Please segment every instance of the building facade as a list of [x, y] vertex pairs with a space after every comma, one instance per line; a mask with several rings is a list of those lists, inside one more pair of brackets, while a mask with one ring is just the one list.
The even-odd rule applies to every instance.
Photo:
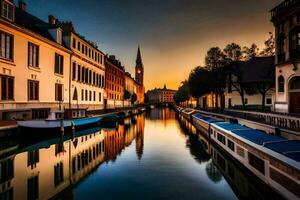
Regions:
[[131, 75], [130, 73], [126, 72], [125, 75], [125, 91], [127, 91], [129, 95], [130, 94], [127, 98], [126, 96], [127, 99], [124, 99], [124, 105], [129, 106], [131, 103], [131, 98], [132, 94], [136, 94], [137, 92], [137, 87], [136, 87], [137, 85], [134, 79]]
[[275, 111], [278, 112], [294, 114], [300, 114], [300, 0], [286, 0], [271, 10], [272, 19], [275, 29], [276, 51], [276, 56], [275, 60], [276, 68], [276, 94]]
[[176, 92], [175, 90], [167, 89], [166, 85], [161, 89], [154, 89], [147, 92], [147, 94], [149, 98], [149, 102], [152, 103], [174, 103], [174, 96]]
[[[1, 7], [0, 28], [1, 40], [0, 44], [1, 48], [0, 59], [1, 66], [0, 73], [1, 84], [0, 119], [37, 119], [46, 117], [50, 109], [58, 108], [60, 104], [67, 107], [69, 100], [69, 87], [70, 51], [62, 39], [62, 28], [58, 25], [50, 24], [39, 19], [33, 16], [26, 11], [26, 5], [23, 1], [19, 1], [19, 6], [16, 6], [13, 1], [1, 0]], [[8, 8], [4, 13], [4, 7]]]
[[69, 80], [70, 84], [69, 92], [70, 106], [74, 108], [81, 107], [86, 108], [90, 110], [98, 110], [104, 108], [105, 78], [105, 60], [104, 53], [99, 50], [96, 44], [87, 40], [76, 32], [72, 22], [60, 22], [52, 16], [49, 16], [49, 23], [58, 24], [62, 27], [63, 31], [63, 39], [66, 45], [72, 52], [70, 58], [70, 76]]
[[122, 66], [120, 61], [116, 60], [115, 56], [110, 56], [105, 58], [105, 76], [106, 88], [105, 86], [107, 98], [107, 104], [108, 108], [114, 108], [124, 106], [124, 97], [125, 77], [125, 71], [123, 66]]

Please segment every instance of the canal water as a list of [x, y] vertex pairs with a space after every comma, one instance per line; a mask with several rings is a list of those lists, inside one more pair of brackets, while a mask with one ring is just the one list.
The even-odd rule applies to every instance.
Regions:
[[206, 138], [196, 131], [190, 123], [177, 116], [172, 109], [155, 109], [143, 114], [126, 120], [115, 128], [93, 128], [77, 132], [73, 139], [67, 134], [63, 137], [37, 141], [1, 141], [0, 146], [1, 169], [0, 184], [0, 199], [119, 199], [189, 199], [210, 199], [214, 200], [237, 199], [281, 199], [281, 197], [236, 163], [218, 148], [211, 144]]

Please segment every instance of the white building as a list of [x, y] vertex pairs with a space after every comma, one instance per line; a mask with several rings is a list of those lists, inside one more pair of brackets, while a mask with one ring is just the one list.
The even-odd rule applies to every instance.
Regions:
[[272, 17], [272, 21], [275, 27], [276, 53], [276, 94], [275, 111], [280, 112], [294, 114], [300, 114], [300, 64], [299, 60], [300, 56], [300, 2], [293, 0], [285, 0], [271, 11]]
[[36, 119], [45, 117], [50, 109], [58, 108], [60, 102], [63, 106], [67, 106], [69, 101], [69, 85], [70, 53], [62, 39], [62, 30], [59, 26], [50, 24], [39, 19], [33, 16], [26, 11], [26, 4], [22, 1], [19, 2], [19, 7], [15, 6], [13, 1], [1, 0], [1, 6], [8, 8], [7, 12], [1, 12], [0, 23], [0, 32], [1, 36], [0, 49], [0, 79], [1, 84], [0, 113], [0, 119], [27, 119], [32, 118]]

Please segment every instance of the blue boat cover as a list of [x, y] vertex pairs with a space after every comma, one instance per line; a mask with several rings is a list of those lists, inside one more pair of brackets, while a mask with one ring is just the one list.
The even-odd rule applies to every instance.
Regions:
[[224, 129], [229, 131], [236, 130], [251, 130], [251, 129], [245, 126], [243, 126], [239, 124], [223, 123], [216, 123], [216, 125]]
[[232, 132], [238, 135], [239, 136], [244, 138], [259, 145], [263, 145], [265, 142], [269, 142], [280, 141], [287, 140], [283, 138], [278, 136], [274, 136], [267, 134], [264, 132], [257, 130], [251, 129], [247, 130], [247, 129], [245, 130], [233, 130]]
[[204, 117], [204, 116], [198, 113], [192, 116], [196, 117], [195, 118], [199, 119], [203, 119]]
[[299, 162], [300, 162], [300, 141], [296, 140], [289, 140], [285, 141], [277, 142], [273, 143], [265, 144], [265, 147], [277, 152], [286, 156], [290, 158]]

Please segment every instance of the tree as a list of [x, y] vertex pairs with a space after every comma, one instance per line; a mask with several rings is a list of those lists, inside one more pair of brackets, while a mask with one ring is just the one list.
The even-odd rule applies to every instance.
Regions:
[[149, 97], [145, 92], [144, 95], [144, 103], [149, 103]]
[[131, 96], [131, 93], [127, 90], [125, 90], [124, 93], [124, 100], [129, 100]]
[[[226, 59], [226, 57], [219, 47], [214, 47], [210, 49], [209, 49], [205, 58], [205, 61], [208, 68], [212, 72], [213, 76], [213, 77], [211, 81], [213, 81], [213, 85], [212, 90], [214, 93], [216, 97], [215, 105], [217, 112], [219, 109], [219, 96], [221, 97], [221, 101], [223, 102], [224, 94], [224, 90], [226, 86], [225, 81], [225, 75], [226, 74], [222, 73], [222, 68], [227, 65], [230, 61], [229, 59]], [[223, 106], [223, 104], [220, 105]]]
[[190, 73], [188, 81], [188, 85], [191, 96], [192, 96], [197, 99], [197, 107], [199, 107], [199, 98], [204, 95], [210, 92], [211, 92], [211, 81], [208, 77], [210, 76], [208, 76], [210, 72], [207, 68], [198, 66], [199, 67], [194, 68]]
[[224, 62], [225, 58], [225, 56], [219, 47], [211, 47], [207, 52], [205, 59], [205, 63], [209, 70], [211, 70], [215, 68], [219, 67], [220, 63]]
[[248, 60], [252, 58], [257, 56], [259, 54], [259, 50], [258, 46], [254, 43], [249, 47], [243, 47], [244, 60]]
[[232, 44], [228, 44], [224, 49], [225, 50], [223, 50], [226, 57], [228, 59], [232, 61], [238, 61], [242, 59], [242, 55], [243, 53], [240, 45], [239, 45], [235, 43], [230, 43]]
[[130, 98], [131, 104], [134, 104], [136, 102], [137, 98], [136, 92], [135, 94], [134, 92], [131, 96], [131, 100]]
[[237, 91], [239, 94], [241, 98], [243, 110], [244, 109], [246, 108], [245, 103], [245, 94], [247, 94], [251, 95], [256, 93], [256, 91], [251, 84], [244, 82], [244, 77], [243, 68], [244, 62], [233, 62], [228, 66], [227, 75], [227, 76], [229, 80], [229, 87], [233, 87], [235, 91]]
[[269, 38], [264, 42], [265, 46], [263, 50], [261, 51], [260, 55], [263, 56], [274, 56], [275, 54], [275, 39], [272, 32], [269, 32]]
[[183, 81], [174, 95], [174, 97], [173, 98], [176, 103], [181, 103], [189, 100], [190, 95], [189, 92], [189, 88], [188, 83], [185, 79], [185, 81]]

